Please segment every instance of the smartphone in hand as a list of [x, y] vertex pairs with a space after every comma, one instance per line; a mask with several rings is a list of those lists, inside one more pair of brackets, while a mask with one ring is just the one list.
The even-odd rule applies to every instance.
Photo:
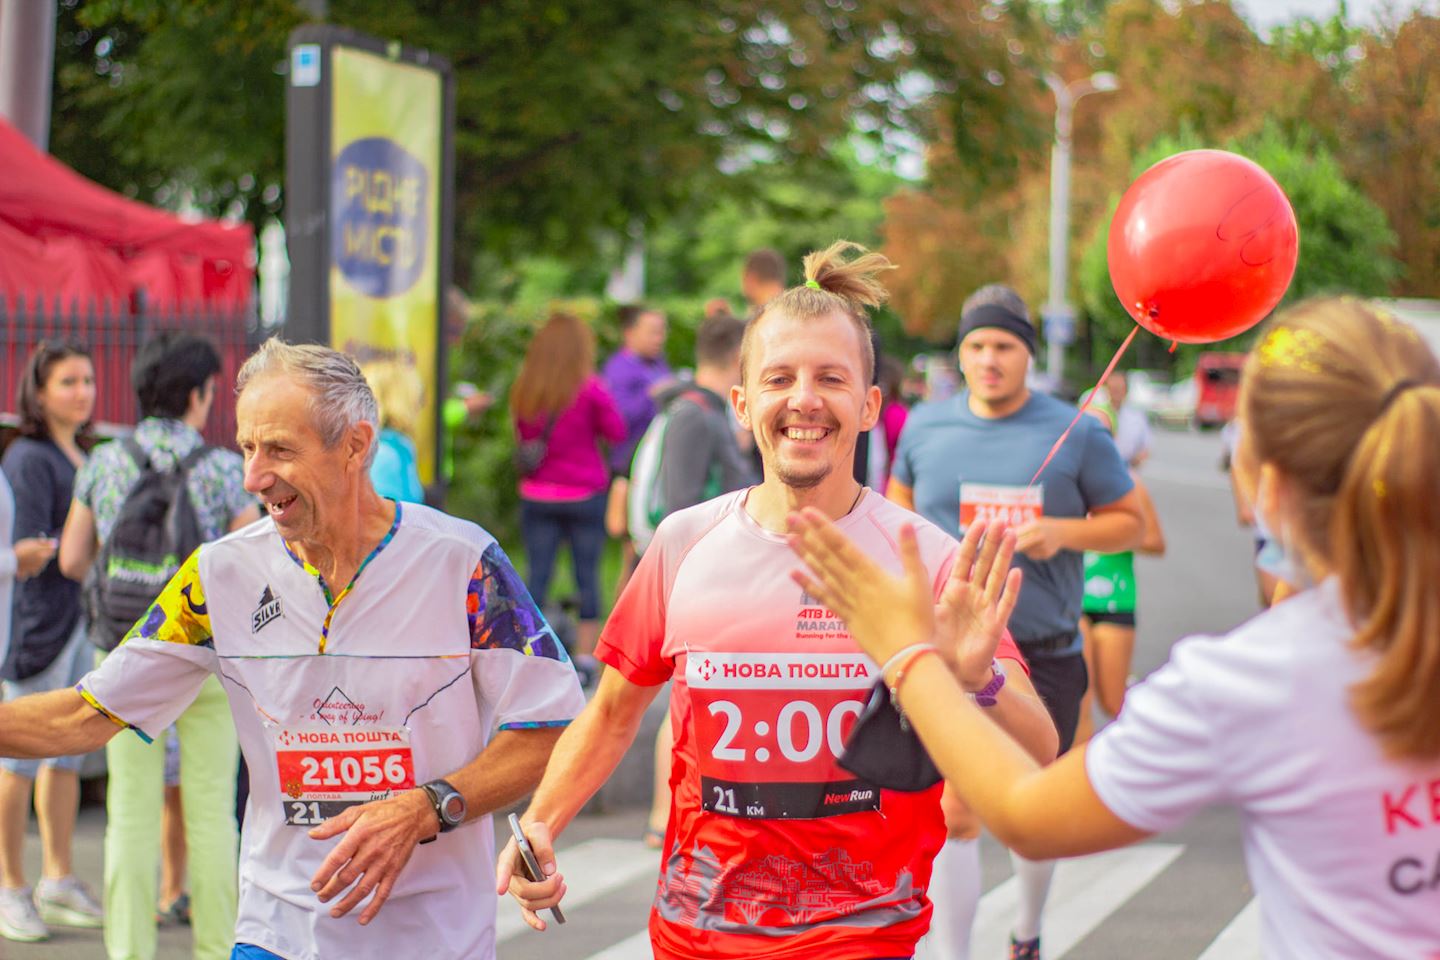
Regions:
[[[510, 813], [508, 819], [509, 827], [517, 844], [526, 876], [531, 882], [542, 882], [545, 878], [530, 843], [524, 833], [516, 814]], [[557, 924], [564, 924], [566, 920], [558, 905], [550, 907], [550, 912]]]

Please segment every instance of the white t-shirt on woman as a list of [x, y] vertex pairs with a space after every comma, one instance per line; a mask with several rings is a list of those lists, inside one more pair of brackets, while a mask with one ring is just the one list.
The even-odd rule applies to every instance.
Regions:
[[1261, 906], [1265, 957], [1292, 960], [1440, 957], [1440, 757], [1419, 764], [1385, 760], [1379, 742], [1362, 727], [1348, 705], [1348, 689], [1371, 673], [1374, 657], [1348, 648], [1354, 632], [1343, 611], [1338, 582], [1332, 579], [1273, 608], [1224, 637], [1191, 637], [1175, 645], [1170, 662], [1128, 693], [1123, 714], [1090, 744], [1086, 759], [1089, 778], [1102, 802], [1123, 821], [1148, 832], [1168, 831], [1205, 806], [1228, 803], [1242, 812], [1246, 863]]

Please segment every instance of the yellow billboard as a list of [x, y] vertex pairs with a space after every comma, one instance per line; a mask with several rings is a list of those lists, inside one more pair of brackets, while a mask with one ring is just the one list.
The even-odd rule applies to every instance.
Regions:
[[329, 328], [331, 345], [352, 355], [368, 371], [383, 370], [386, 377], [407, 384], [398, 394], [418, 399], [419, 407], [399, 411], [403, 431], [415, 442], [420, 480], [427, 485], [436, 480], [437, 382], [439, 286], [438, 267], [441, 251], [443, 80], [438, 72], [338, 44], [331, 51], [331, 99]]

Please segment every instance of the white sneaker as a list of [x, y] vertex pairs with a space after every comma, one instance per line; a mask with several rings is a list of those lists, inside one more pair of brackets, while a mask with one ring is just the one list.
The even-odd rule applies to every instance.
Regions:
[[103, 909], [83, 883], [73, 874], [58, 880], [42, 879], [36, 886], [34, 898], [41, 919], [48, 924], [78, 927], [98, 928], [103, 926]]
[[44, 940], [49, 937], [49, 931], [37, 912], [31, 897], [31, 891], [29, 887], [19, 888], [0, 888], [0, 936], [16, 941], [29, 942]]

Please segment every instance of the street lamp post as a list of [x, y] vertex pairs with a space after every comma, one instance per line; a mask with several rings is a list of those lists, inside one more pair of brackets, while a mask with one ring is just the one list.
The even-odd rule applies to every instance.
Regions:
[[1113, 73], [1100, 72], [1068, 84], [1055, 74], [1047, 74], [1044, 79], [1056, 97], [1055, 133], [1052, 151], [1049, 250], [1049, 297], [1041, 311], [1047, 343], [1046, 374], [1057, 387], [1062, 381], [1065, 346], [1074, 340], [1075, 312], [1067, 301], [1070, 163], [1073, 111], [1075, 103], [1090, 93], [1118, 90], [1118, 79]]

